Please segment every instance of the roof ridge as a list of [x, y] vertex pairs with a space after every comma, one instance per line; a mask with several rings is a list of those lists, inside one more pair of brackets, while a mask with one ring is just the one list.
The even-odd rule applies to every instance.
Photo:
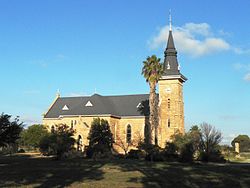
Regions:
[[126, 94], [112, 95], [101, 95], [97, 94], [92, 95], [88, 96], [90, 95], [86, 96], [68, 96], [60, 97], [61, 99], [74, 98], [90, 98], [94, 96], [95, 95], [95, 96], [106, 97], [114, 97], [129, 96], [134, 96], [145, 95], [149, 95], [149, 93], [145, 93], [141, 94]]
[[106, 95], [102, 97], [114, 97], [127, 96], [134, 96], [145, 95], [149, 95], [149, 93], [146, 93], [142, 94], [131, 94], [123, 95], [125, 94], [121, 95], [123, 94], [119, 95]]

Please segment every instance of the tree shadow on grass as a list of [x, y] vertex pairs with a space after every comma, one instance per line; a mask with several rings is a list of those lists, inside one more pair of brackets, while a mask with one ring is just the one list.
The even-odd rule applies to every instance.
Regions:
[[104, 163], [96, 163], [93, 161], [89, 161], [84, 163], [82, 159], [56, 161], [49, 158], [33, 158], [26, 155], [24, 156], [0, 157], [0, 168], [1, 166], [0, 175], [0, 187], [20, 186], [24, 186], [28, 185], [34, 187], [62, 187], [69, 186], [75, 182], [81, 182], [95, 180], [99, 180], [103, 178], [103, 173], [101, 169], [100, 169]]
[[0, 187], [20, 186], [43, 187], [58, 187], [90, 185], [95, 185], [105, 187], [117, 187], [121, 186], [126, 187], [136, 187], [140, 186], [153, 188], [151, 187], [249, 187], [250, 181], [250, 164], [241, 165], [239, 164], [203, 164], [192, 163], [192, 164], [161, 162], [151, 162], [136, 160], [120, 159], [95, 161], [84, 159], [76, 159], [57, 161], [52, 160], [48, 158], [33, 158], [29, 156], [15, 156], [11, 157], [0, 157]]
[[141, 183], [145, 187], [184, 187], [245, 187], [249, 187], [250, 177], [250, 164], [244, 166], [240, 165], [234, 165], [228, 164], [223, 165], [219, 164], [200, 164], [192, 163], [188, 164], [182, 163], [174, 163], [160, 162], [160, 163], [141, 161], [128, 161], [121, 164], [118, 160], [115, 165], [120, 166], [123, 171], [139, 171], [144, 176], [140, 177], [133, 177], [128, 180], [130, 182], [137, 182]]

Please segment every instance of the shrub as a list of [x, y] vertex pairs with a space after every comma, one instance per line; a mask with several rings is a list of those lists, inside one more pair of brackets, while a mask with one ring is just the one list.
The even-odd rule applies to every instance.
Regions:
[[112, 154], [111, 150], [104, 144], [99, 144], [91, 147], [90, 146], [86, 148], [86, 156], [89, 158], [98, 159], [107, 158], [111, 158]]
[[24, 149], [20, 149], [19, 148], [18, 153], [25, 153], [25, 150]]
[[166, 161], [165, 160], [164, 152], [159, 150], [157, 150], [155, 151], [149, 155], [147, 157], [146, 155], [146, 160], [158, 162], [162, 161]]
[[225, 158], [224, 157], [219, 150], [215, 150], [210, 153], [204, 152], [202, 152], [200, 153], [199, 160], [203, 161], [204, 162], [218, 162], [218, 163], [222, 162], [226, 162]]
[[135, 150], [131, 149], [128, 153], [128, 156], [127, 154], [126, 158], [133, 159], [145, 159], [146, 153], [140, 150]]
[[102, 158], [111, 157], [112, 153], [111, 151], [113, 142], [113, 138], [109, 125], [108, 121], [99, 118], [95, 118], [92, 123], [88, 138], [89, 140], [89, 145], [86, 152], [88, 158]]
[[39, 146], [41, 153], [43, 153], [45, 155], [56, 155], [57, 159], [61, 159], [64, 155], [67, 152], [73, 149], [73, 146], [75, 142], [75, 139], [73, 138], [72, 137], [74, 133], [74, 131], [64, 124], [60, 124], [62, 125], [56, 125], [56, 129], [52, 132], [51, 133], [44, 136], [41, 140]]
[[186, 144], [181, 148], [180, 154], [179, 158], [180, 156], [180, 161], [183, 162], [192, 162], [193, 160], [194, 150], [193, 143], [190, 142]]
[[170, 161], [177, 161], [178, 157], [177, 151], [178, 149], [175, 143], [169, 142], [168, 143], [167, 141], [166, 146], [164, 150], [164, 156], [165, 160]]

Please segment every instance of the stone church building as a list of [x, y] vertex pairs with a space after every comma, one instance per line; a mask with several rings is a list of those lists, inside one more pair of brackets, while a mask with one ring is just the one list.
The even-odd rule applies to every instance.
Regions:
[[[139, 139], [143, 139], [145, 135], [145, 130], [148, 120], [148, 112], [144, 109], [148, 106], [149, 94], [131, 95], [105, 96], [95, 94], [91, 96], [73, 97], [62, 97], [58, 94], [56, 98], [44, 115], [43, 120], [43, 124], [48, 126], [49, 129], [53, 129], [56, 124], [66, 124], [76, 130], [75, 137], [78, 141], [79, 147], [83, 151], [85, 146], [88, 146], [88, 139], [87, 139], [93, 118], [102, 118], [108, 121], [114, 138], [115, 143], [114, 145], [120, 153], [122, 150], [116, 144], [130, 145], [129, 144]], [[160, 147], [165, 147], [166, 141], [170, 140], [171, 135], [178, 131], [184, 134], [184, 114], [183, 91], [183, 83], [187, 80], [180, 72], [180, 67], [177, 60], [177, 52], [175, 48], [171, 27], [170, 27], [167, 45], [165, 52], [164, 67], [164, 73], [158, 84], [159, 84], [159, 92], [158, 96], [159, 104], [159, 118], [158, 143]]]

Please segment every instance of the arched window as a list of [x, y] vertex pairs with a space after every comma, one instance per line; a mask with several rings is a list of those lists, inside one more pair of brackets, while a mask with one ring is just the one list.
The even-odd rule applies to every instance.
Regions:
[[78, 135], [77, 144], [77, 149], [78, 151], [82, 151], [82, 139], [81, 135]]
[[74, 122], [75, 121], [71, 120], [71, 129], [73, 129]]
[[55, 128], [53, 124], [51, 127], [51, 132], [53, 133], [55, 130]]
[[170, 119], [168, 119], [168, 127], [170, 127]]
[[168, 109], [170, 109], [170, 100], [169, 98], [167, 103]]
[[131, 125], [129, 125], [131, 124], [127, 125], [127, 129], [126, 133], [127, 131], [126, 138], [127, 143], [131, 143], [131, 138], [132, 134]]
[[76, 125], [77, 124], [77, 120], [76, 119], [74, 124]]

